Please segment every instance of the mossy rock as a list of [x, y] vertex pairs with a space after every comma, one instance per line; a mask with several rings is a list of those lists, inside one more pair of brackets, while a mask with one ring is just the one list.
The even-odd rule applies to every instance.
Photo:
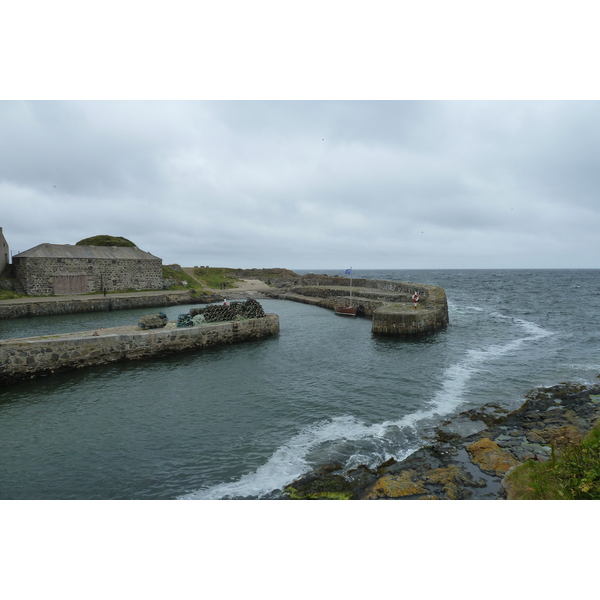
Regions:
[[512, 467], [518, 465], [519, 461], [510, 453], [504, 450], [494, 441], [488, 438], [483, 438], [468, 445], [466, 449], [470, 456], [472, 462], [477, 465], [485, 472], [493, 475], [502, 476]]
[[323, 499], [327, 500], [338, 499], [354, 499], [365, 484], [363, 479], [359, 475], [363, 474], [361, 469], [357, 469], [353, 477], [342, 475], [342, 465], [338, 463], [328, 463], [292, 483], [283, 490], [289, 498], [295, 500], [314, 500]]
[[308, 493], [300, 491], [289, 485], [285, 490], [291, 500], [350, 500], [353, 494], [349, 492], [337, 492], [327, 491]]
[[457, 465], [448, 465], [450, 466], [435, 469], [424, 474], [424, 479], [434, 484], [442, 486], [443, 491], [450, 500], [467, 499], [472, 496], [472, 492], [464, 488], [473, 487], [477, 487], [481, 488], [486, 486], [485, 480], [481, 478], [475, 482], [472, 476]]
[[423, 482], [418, 477], [417, 473], [411, 470], [405, 470], [397, 475], [387, 474], [378, 479], [367, 492], [363, 499], [398, 498], [428, 494], [428, 491]]

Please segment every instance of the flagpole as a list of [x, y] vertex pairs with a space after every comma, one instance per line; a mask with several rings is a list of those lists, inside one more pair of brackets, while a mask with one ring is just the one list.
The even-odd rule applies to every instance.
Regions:
[[350, 269], [350, 297], [352, 297], [352, 266]]

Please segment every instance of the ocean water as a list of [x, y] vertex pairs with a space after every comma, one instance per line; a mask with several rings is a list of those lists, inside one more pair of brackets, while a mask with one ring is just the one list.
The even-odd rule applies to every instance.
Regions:
[[[449, 328], [428, 337], [411, 341], [372, 336], [369, 320], [339, 317], [324, 309], [281, 300], [261, 300], [265, 310], [280, 315], [281, 331], [275, 338], [146, 361], [96, 367], [0, 388], [0, 499], [194, 499], [275, 498], [283, 487], [312, 468], [332, 460], [351, 468], [360, 464], [375, 465], [391, 457], [402, 459], [422, 445], [434, 425], [457, 412], [492, 401], [511, 407], [517, 407], [531, 388], [567, 380], [594, 383], [600, 370], [600, 270], [354, 270], [353, 276], [441, 285], [447, 292], [450, 315]], [[138, 317], [155, 309], [0, 321], [0, 337], [9, 338], [137, 323]], [[163, 309], [171, 320], [189, 307], [167, 307]], [[319, 271], [343, 276], [343, 270]]]

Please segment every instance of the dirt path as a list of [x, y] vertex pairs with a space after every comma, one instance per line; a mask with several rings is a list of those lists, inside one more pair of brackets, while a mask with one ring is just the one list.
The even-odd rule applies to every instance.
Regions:
[[220, 290], [216, 289], [210, 290], [216, 294], [221, 295], [228, 299], [265, 298], [266, 296], [264, 292], [272, 288], [260, 280], [242, 280], [237, 282], [236, 283], [236, 287], [225, 290]]

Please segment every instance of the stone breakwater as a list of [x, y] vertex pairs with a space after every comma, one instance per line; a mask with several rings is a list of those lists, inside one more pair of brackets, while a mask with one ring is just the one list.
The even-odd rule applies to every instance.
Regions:
[[[372, 317], [372, 332], [376, 334], [410, 337], [429, 334], [447, 326], [449, 321], [447, 300], [445, 292], [442, 288], [430, 285], [382, 280], [362, 279], [354, 279], [350, 291], [350, 280], [338, 277], [308, 275], [296, 280], [276, 283], [278, 290], [266, 292], [271, 297], [290, 300], [314, 305], [333, 310], [335, 305], [340, 304], [355, 306], [358, 316]], [[416, 308], [412, 298], [415, 291], [419, 297]]]
[[63, 371], [127, 360], [137, 360], [200, 349], [212, 346], [230, 344], [259, 339], [277, 334], [279, 330], [279, 316], [267, 313], [266, 317], [185, 328], [175, 328], [173, 323], [163, 329], [143, 330], [137, 326], [103, 329], [99, 331], [6, 340], [0, 341], [0, 384], [4, 384]]
[[0, 319], [22, 318], [55, 315], [146, 308], [201, 303], [209, 303], [222, 300], [220, 296], [183, 292], [112, 294], [105, 296], [83, 297], [74, 297], [70, 296], [50, 298], [24, 298], [0, 302]]
[[553, 446], [557, 448], [582, 438], [600, 417], [600, 387], [587, 387], [579, 384], [564, 383], [548, 388], [537, 388], [528, 393], [524, 405], [512, 412], [494, 403], [464, 412], [442, 424], [433, 431], [430, 444], [398, 462], [392, 459], [373, 469], [361, 466], [346, 473], [339, 464], [333, 463], [325, 465], [289, 485], [284, 492], [284, 497], [296, 499], [320, 499], [324, 498], [401, 500], [408, 499], [512, 499], [512, 491], [505, 478], [510, 469], [528, 460], [545, 461], [550, 458]]

